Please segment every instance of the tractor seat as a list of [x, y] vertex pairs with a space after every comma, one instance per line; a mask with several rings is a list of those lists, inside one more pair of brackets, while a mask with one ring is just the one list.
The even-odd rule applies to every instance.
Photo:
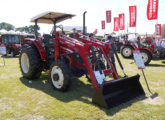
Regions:
[[44, 34], [43, 37], [43, 43], [44, 43], [46, 47], [54, 47], [54, 44], [52, 36], [49, 34]]
[[45, 44], [49, 44], [50, 39], [52, 39], [51, 35], [47, 34], [44, 34], [43, 37], [43, 41]]

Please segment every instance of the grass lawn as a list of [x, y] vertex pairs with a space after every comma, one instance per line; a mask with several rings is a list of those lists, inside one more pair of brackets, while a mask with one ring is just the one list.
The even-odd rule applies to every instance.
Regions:
[[[65, 93], [54, 90], [49, 77], [47, 74], [43, 73], [40, 79], [32, 82], [22, 77], [19, 67], [19, 63], [18, 58], [10, 58], [12, 57], [5, 58], [6, 63], [6, 67], [0, 67], [0, 120], [55, 120], [53, 119], [62, 120], [70, 120], [75, 119], [94, 120], [109, 119], [118, 120], [165, 120], [165, 64], [162, 63], [162, 60], [153, 60], [148, 67], [144, 70], [149, 83], [150, 87], [152, 91], [158, 93], [157, 97], [153, 99], [149, 98], [150, 95], [148, 91], [142, 75], [141, 71], [137, 69], [135, 63], [131, 64], [134, 61], [130, 59], [124, 59], [120, 56], [122, 62], [125, 68], [126, 73], [130, 76], [136, 75], [138, 73], [141, 75], [140, 80], [144, 89], [146, 93], [147, 98], [143, 100], [137, 99], [121, 105], [115, 108], [108, 110], [101, 108], [96, 105], [92, 104], [93, 87], [87, 80], [84, 76], [80, 78], [73, 78], [73, 82], [71, 90]], [[122, 72], [117, 64], [118, 71], [120, 76], [123, 76]], [[0, 57], [0, 64], [2, 64], [2, 60]]]

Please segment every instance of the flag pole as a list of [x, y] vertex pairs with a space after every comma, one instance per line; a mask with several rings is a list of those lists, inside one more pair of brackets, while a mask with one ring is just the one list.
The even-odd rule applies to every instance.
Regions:
[[112, 33], [112, 23], [110, 23], [110, 33]]
[[112, 19], [113, 21], [112, 16], [112, 10], [111, 12], [111, 16], [110, 20], [112, 21], [110, 23], [111, 27], [110, 25], [111, 33], [113, 33], [113, 27], [112, 22], [113, 24]]
[[137, 36], [136, 37], [137, 28], [137, 5], [135, 0], [136, 12], [136, 21], [135, 34], [135, 39]]
[[136, 8], [136, 21], [135, 34], [135, 38], [136, 38], [137, 26], [137, 5]]
[[158, 0], [157, 13], [157, 17], [155, 30], [155, 41], [158, 41], [157, 36], [157, 31], [158, 19], [158, 14], [159, 4], [159, 0]]

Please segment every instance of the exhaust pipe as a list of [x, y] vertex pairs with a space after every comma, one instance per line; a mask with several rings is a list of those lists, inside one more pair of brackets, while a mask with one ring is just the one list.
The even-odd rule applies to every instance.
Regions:
[[86, 33], [85, 24], [85, 16], [87, 12], [86, 10], [83, 14], [83, 35], [87, 34]]

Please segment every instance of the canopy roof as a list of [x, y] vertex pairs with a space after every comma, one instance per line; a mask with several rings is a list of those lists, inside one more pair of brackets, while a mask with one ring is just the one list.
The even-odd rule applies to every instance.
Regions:
[[76, 15], [63, 13], [56, 12], [52, 12], [48, 11], [50, 12], [45, 12], [40, 14], [36, 16], [31, 19], [31, 22], [35, 22], [35, 20], [39, 20], [36, 22], [41, 23], [54, 24], [55, 19], [57, 24], [58, 23], [70, 18], [74, 17]]

